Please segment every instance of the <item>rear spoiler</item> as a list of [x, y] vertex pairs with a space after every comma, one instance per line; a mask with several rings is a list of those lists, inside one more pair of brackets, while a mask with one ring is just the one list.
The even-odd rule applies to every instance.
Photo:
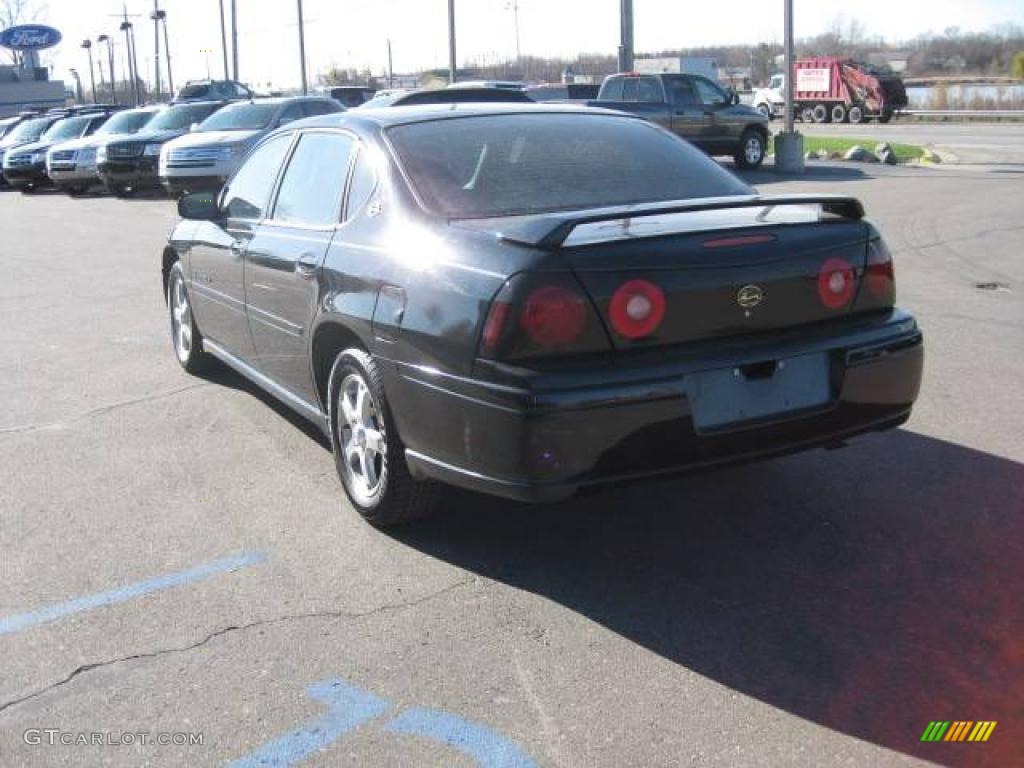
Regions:
[[507, 242], [545, 249], [560, 248], [576, 227], [591, 223], [670, 214], [764, 207], [769, 208], [784, 206], [819, 206], [823, 212], [849, 220], [862, 220], [865, 214], [863, 206], [859, 200], [849, 196], [804, 194], [797, 195], [763, 196], [756, 195], [711, 198], [683, 201], [651, 203], [632, 206], [619, 206], [579, 212], [555, 213], [495, 219], [457, 221], [452, 223], [473, 228], [496, 231], [499, 239]]

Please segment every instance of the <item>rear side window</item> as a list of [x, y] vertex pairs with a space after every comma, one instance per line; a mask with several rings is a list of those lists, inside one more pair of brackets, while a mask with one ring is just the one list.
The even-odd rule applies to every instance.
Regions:
[[278, 195], [273, 218], [278, 221], [319, 226], [327, 226], [339, 223], [341, 202], [356, 141], [346, 134], [310, 132], [302, 135], [285, 172]]
[[346, 209], [346, 219], [350, 219], [358, 213], [371, 197], [376, 185], [376, 177], [372, 162], [367, 150], [361, 149], [358, 154], [352, 175]]
[[275, 136], [254, 150], [230, 182], [225, 192], [222, 205], [229, 218], [256, 220], [262, 219], [280, 168], [291, 142], [292, 133]]
[[424, 206], [451, 218], [491, 217], [750, 193], [750, 189], [693, 146], [645, 121], [628, 117], [548, 113], [540, 114], [491, 115], [431, 121], [393, 127], [387, 131]]
[[306, 116], [315, 116], [332, 113], [340, 111], [339, 106], [326, 101], [311, 101], [303, 103], [303, 109]]

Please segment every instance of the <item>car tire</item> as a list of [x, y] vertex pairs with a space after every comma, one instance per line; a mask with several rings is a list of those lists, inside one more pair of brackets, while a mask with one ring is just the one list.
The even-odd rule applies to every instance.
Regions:
[[853, 124], [859, 124], [865, 121], [865, 114], [863, 108], [859, 105], [854, 104], [849, 110], [848, 115], [849, 122]]
[[734, 160], [737, 166], [744, 169], [755, 169], [761, 166], [764, 160], [767, 148], [764, 133], [754, 128], [747, 128], [741, 137], [740, 144], [734, 155]]
[[812, 119], [814, 123], [822, 124], [828, 122], [830, 117], [829, 111], [826, 105], [822, 103], [819, 103], [814, 106], [812, 110]]
[[848, 118], [848, 112], [846, 106], [843, 104], [835, 104], [831, 109], [830, 115], [832, 123], [845, 123]]
[[172, 266], [168, 274], [167, 285], [167, 302], [171, 327], [171, 336], [176, 358], [184, 370], [191, 374], [197, 374], [208, 369], [211, 361], [210, 355], [203, 350], [203, 338], [195, 321], [186, 283], [185, 273], [180, 261], [176, 261]]
[[382, 528], [403, 524], [431, 513], [437, 505], [441, 488], [435, 481], [423, 481], [413, 478], [406, 463], [404, 446], [398, 434], [384, 389], [380, 372], [372, 357], [360, 349], [350, 348], [341, 353], [334, 362], [328, 386], [331, 441], [338, 473], [349, 500], [363, 518], [372, 525]]

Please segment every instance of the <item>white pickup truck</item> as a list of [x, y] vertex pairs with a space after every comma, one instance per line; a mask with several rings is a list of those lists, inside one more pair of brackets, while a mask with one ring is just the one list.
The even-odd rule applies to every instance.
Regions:
[[767, 86], [755, 91], [751, 103], [756, 109], [770, 119], [781, 116], [784, 112], [785, 98], [784, 92], [785, 86], [785, 75], [780, 73], [772, 76]]

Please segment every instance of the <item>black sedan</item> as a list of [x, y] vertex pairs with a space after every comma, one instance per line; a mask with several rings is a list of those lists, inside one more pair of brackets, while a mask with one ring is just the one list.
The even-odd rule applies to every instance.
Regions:
[[196, 371], [216, 357], [319, 425], [331, 439], [341, 480], [354, 506], [374, 525], [395, 524], [430, 511], [444, 483], [522, 500], [554, 501], [586, 488], [840, 443], [857, 434], [896, 427], [906, 421], [919, 391], [923, 358], [922, 336], [913, 317], [895, 308], [891, 254], [855, 199], [830, 196], [761, 197], [686, 142], [640, 118], [581, 107], [509, 104], [359, 110], [293, 123], [265, 138], [218, 196], [191, 194], [178, 203], [182, 217], [161, 258], [175, 353], [186, 370]]

